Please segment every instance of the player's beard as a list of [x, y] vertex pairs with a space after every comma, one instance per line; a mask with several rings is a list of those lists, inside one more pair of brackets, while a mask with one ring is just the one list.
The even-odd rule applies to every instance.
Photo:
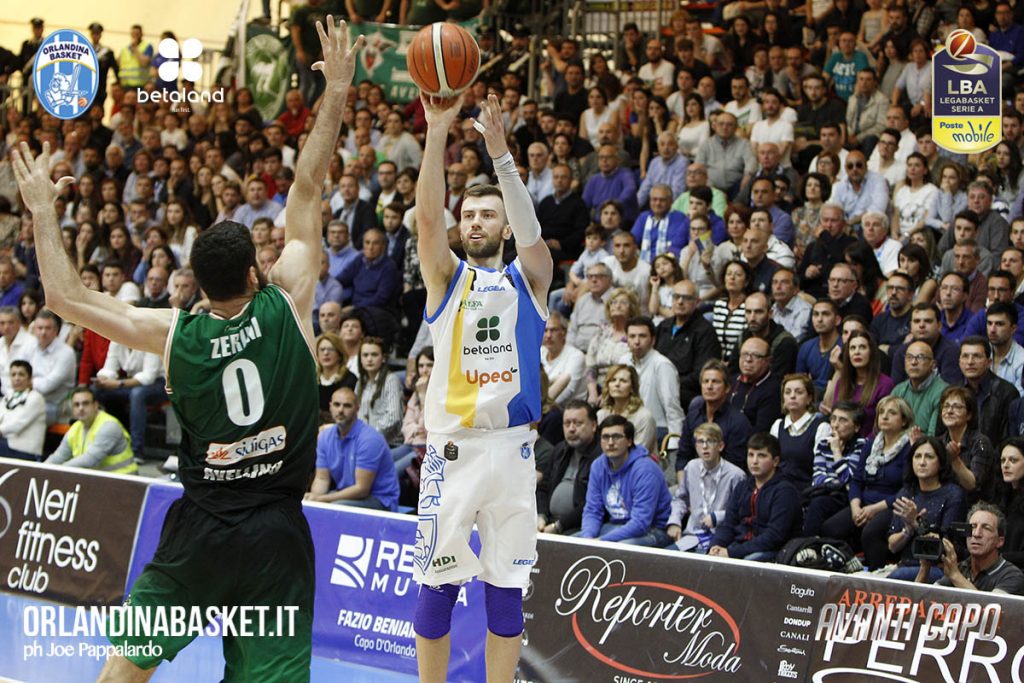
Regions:
[[476, 243], [464, 241], [464, 248], [467, 255], [477, 259], [486, 259], [494, 257], [500, 253], [502, 245], [502, 239], [500, 234], [492, 237], [490, 235], [483, 243]]

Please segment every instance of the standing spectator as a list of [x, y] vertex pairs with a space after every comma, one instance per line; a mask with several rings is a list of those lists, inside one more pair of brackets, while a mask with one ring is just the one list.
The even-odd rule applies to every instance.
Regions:
[[790, 482], [778, 474], [780, 451], [778, 440], [766, 433], [755, 433], [747, 443], [747, 469], [752, 477], [735, 489], [728, 503], [726, 517], [716, 529], [708, 555], [722, 557], [734, 557], [751, 561], [771, 562], [787, 540], [795, 535], [801, 520], [799, 491]]
[[8, 372], [10, 381], [0, 402], [0, 456], [32, 460], [39, 460], [42, 455], [46, 431], [46, 407], [45, 400], [39, 392], [32, 389], [32, 367], [26, 360], [12, 360]]
[[397, 511], [399, 487], [388, 445], [382, 436], [363, 420], [357, 417], [360, 407], [359, 397], [350, 388], [338, 388], [331, 399], [331, 414], [335, 424], [321, 431], [317, 441], [316, 473], [310, 491], [304, 499], [372, 509]]
[[595, 460], [591, 467], [586, 503], [583, 511], [581, 537], [648, 547], [663, 547], [669, 544], [670, 539], [665, 530], [671, 508], [671, 498], [659, 468], [644, 447], [635, 444], [633, 426], [624, 416], [612, 415], [601, 421], [599, 428], [602, 455]]
[[585, 375], [585, 356], [581, 351], [566, 343], [567, 323], [564, 317], [557, 311], [551, 311], [546, 324], [541, 351], [541, 363], [550, 380], [549, 398], [563, 408], [569, 400], [582, 399], [586, 396], [586, 385], [583, 380]]
[[[683, 418], [683, 413], [679, 398], [679, 378], [675, 367], [669, 359], [654, 349], [655, 327], [650, 318], [636, 317], [629, 320], [626, 325], [629, 352], [618, 361], [622, 364], [630, 365], [636, 369], [639, 376], [639, 392], [645, 406], [648, 406], [657, 427], [657, 442], [659, 445], [667, 434], [681, 435]], [[668, 450], [675, 450], [677, 446], [674, 439], [668, 443]]]
[[130, 30], [130, 43], [119, 52], [117, 73], [119, 84], [125, 88], [141, 88], [146, 85], [150, 78], [149, 66], [154, 54], [153, 46], [143, 40], [143, 31], [141, 25], [133, 24]]

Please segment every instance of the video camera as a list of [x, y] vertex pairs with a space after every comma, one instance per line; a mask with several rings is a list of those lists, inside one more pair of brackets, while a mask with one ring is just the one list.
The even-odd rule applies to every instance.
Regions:
[[962, 543], [971, 533], [970, 523], [960, 522], [953, 523], [945, 533], [935, 525], [922, 518], [918, 519], [918, 530], [912, 541], [911, 552], [914, 558], [920, 561], [925, 560], [937, 563], [941, 560], [944, 553], [943, 538], [949, 538], [955, 546]]

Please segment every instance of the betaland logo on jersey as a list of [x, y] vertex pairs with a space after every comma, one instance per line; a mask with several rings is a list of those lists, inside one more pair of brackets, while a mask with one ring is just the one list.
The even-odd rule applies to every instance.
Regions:
[[287, 442], [287, 429], [283, 426], [279, 425], [231, 444], [211, 443], [208, 447], [206, 458], [207, 463], [217, 465], [230, 465], [246, 459], [267, 455], [284, 449]]

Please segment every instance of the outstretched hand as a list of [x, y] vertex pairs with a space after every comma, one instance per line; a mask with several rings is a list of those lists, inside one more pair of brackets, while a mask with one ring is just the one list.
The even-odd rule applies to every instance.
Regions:
[[347, 24], [344, 20], [336, 27], [333, 15], [326, 15], [327, 26], [326, 31], [322, 23], [317, 22], [316, 27], [322, 47], [323, 59], [313, 64], [310, 68], [315, 71], [321, 71], [324, 75], [328, 85], [335, 85], [345, 87], [350, 85], [354, 77], [357, 52], [365, 45], [365, 39], [363, 35], [358, 36], [354, 44], [349, 45], [349, 33]]
[[12, 166], [25, 205], [34, 213], [42, 208], [53, 207], [54, 201], [63, 189], [75, 181], [74, 177], [64, 176], [55, 183], [51, 179], [49, 171], [50, 152], [49, 143], [44, 141], [42, 151], [39, 156], [34, 158], [27, 143], [21, 141], [19, 148], [11, 151]]
[[490, 94], [480, 105], [480, 115], [472, 122], [481, 124], [484, 128], [481, 133], [485, 141], [488, 153], [493, 160], [499, 158], [509, 151], [499, 98], [494, 94]]
[[464, 99], [462, 94], [455, 97], [443, 97], [421, 93], [420, 98], [424, 108], [425, 119], [430, 128], [443, 131], [447, 135], [449, 128], [462, 110]]

